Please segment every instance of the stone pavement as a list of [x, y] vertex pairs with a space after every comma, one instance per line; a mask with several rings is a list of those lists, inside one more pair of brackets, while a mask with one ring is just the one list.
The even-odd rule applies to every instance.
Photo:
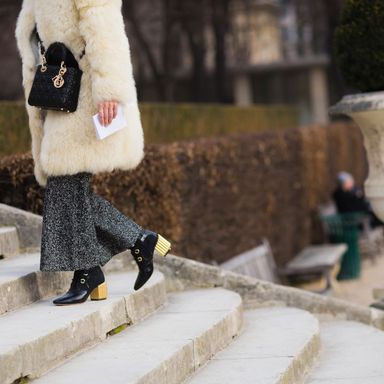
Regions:
[[333, 296], [347, 300], [354, 303], [366, 306], [373, 302], [373, 289], [380, 288], [384, 288], [384, 255], [380, 255], [374, 265], [370, 260], [363, 260], [361, 278], [354, 280], [340, 281], [338, 285], [338, 289], [334, 292]]

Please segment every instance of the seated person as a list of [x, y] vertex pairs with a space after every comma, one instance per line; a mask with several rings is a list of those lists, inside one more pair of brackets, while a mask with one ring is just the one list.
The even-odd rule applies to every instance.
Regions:
[[383, 224], [376, 216], [372, 210], [370, 205], [368, 201], [367, 201], [361, 188], [355, 185], [355, 181], [352, 175], [346, 172], [340, 172], [337, 176], [337, 188], [333, 194], [333, 198], [337, 207], [339, 213], [365, 212], [371, 216], [371, 226], [374, 227], [379, 226]]

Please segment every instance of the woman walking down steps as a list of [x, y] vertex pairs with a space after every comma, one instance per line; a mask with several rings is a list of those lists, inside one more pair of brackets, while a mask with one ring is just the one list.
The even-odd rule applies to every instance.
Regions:
[[[34, 174], [40, 186], [45, 187], [40, 266], [40, 271], [75, 271], [68, 292], [52, 301], [58, 306], [85, 302], [90, 297], [94, 300], [107, 299], [107, 290], [102, 267], [116, 254], [129, 249], [140, 270], [133, 289], [138, 290], [147, 282], [153, 272], [153, 255], [155, 251], [164, 256], [170, 251], [171, 244], [158, 233], [143, 228], [114, 207], [110, 202], [92, 192], [90, 185], [92, 175], [101, 172], [109, 172], [115, 169], [128, 170], [137, 167], [144, 155], [144, 141], [135, 83], [133, 76], [129, 43], [126, 35], [121, 9], [123, 0], [24, 0], [17, 22], [15, 35], [22, 62], [23, 85], [26, 101], [30, 93], [38, 64], [43, 62], [42, 44], [47, 47], [56, 42], [64, 43], [77, 60], [82, 73], [77, 109], [73, 113], [35, 107], [26, 102], [32, 141], [31, 149], [34, 161]], [[108, 126], [116, 116], [119, 103], [123, 108], [126, 126], [102, 140], [97, 139], [91, 116], [97, 114], [102, 126]]]

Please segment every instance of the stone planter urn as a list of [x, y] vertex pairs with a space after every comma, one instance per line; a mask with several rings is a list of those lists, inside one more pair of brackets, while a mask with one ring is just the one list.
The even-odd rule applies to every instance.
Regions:
[[367, 197], [370, 202], [375, 213], [380, 219], [384, 221], [384, 92], [373, 92], [354, 94], [343, 97], [340, 102], [330, 108], [328, 112], [332, 115], [339, 115], [341, 114], [350, 116], [357, 124], [361, 129], [364, 139], [364, 143], [367, 153], [369, 168], [369, 174], [365, 184], [365, 192]]

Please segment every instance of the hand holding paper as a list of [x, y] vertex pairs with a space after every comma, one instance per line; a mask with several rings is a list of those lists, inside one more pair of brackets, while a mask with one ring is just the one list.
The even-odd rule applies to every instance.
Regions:
[[99, 104], [99, 118], [101, 125], [105, 126], [109, 125], [116, 116], [119, 103], [117, 101], [111, 100], [105, 100]]
[[119, 103], [117, 111], [117, 115], [112, 121], [110, 125], [104, 126], [100, 123], [99, 117], [99, 113], [95, 114], [93, 117], [93, 122], [95, 127], [97, 139], [101, 140], [107, 137], [125, 127], [126, 123], [123, 111], [123, 108]]

